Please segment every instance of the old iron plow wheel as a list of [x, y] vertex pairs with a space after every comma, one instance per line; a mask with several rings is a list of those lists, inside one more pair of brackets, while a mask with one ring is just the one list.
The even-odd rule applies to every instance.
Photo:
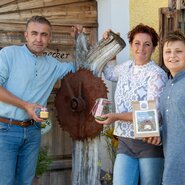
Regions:
[[86, 69], [80, 69], [75, 73], [70, 73], [65, 76], [61, 81], [61, 87], [57, 93], [56, 98], [56, 106], [58, 117], [59, 123], [63, 130], [67, 131], [73, 139], [82, 140], [88, 138], [92, 138], [98, 135], [102, 130], [103, 126], [95, 122], [94, 117], [90, 113], [91, 110], [97, 98], [107, 98], [107, 88], [104, 83], [102, 79], [94, 76], [92, 72]]

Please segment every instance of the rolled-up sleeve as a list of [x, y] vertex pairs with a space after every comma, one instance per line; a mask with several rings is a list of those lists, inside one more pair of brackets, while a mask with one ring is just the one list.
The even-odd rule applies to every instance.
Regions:
[[73, 64], [68, 62], [61, 62], [63, 63], [59, 62], [58, 63], [57, 69], [58, 67], [57, 75], [58, 77], [56, 78], [61, 79], [66, 75], [71, 72], [75, 72], [75, 69]]
[[0, 52], [0, 85], [3, 86], [7, 80], [9, 76], [9, 70], [8, 63], [6, 55], [6, 53], [3, 48]]

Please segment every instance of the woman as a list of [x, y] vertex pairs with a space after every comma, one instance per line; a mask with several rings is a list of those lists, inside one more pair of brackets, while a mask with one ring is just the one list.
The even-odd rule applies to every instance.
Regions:
[[[119, 65], [114, 66], [111, 62], [106, 65], [104, 69], [104, 73], [107, 80], [117, 81], [117, 85], [115, 93], [115, 103], [116, 113], [111, 113], [101, 116], [108, 119], [104, 121], [96, 121], [101, 124], [110, 124], [115, 122], [114, 134], [118, 136], [119, 144], [113, 172], [113, 185], [137, 185], [139, 180], [141, 185], [160, 185], [163, 169], [163, 155], [162, 146], [157, 146], [161, 143], [160, 137], [149, 138], [149, 141], [153, 144], [149, 144], [141, 140], [134, 139], [132, 111], [132, 107], [131, 105], [132, 101], [151, 100], [156, 100], [158, 106], [159, 97], [167, 80], [166, 73], [150, 59], [158, 43], [158, 36], [155, 30], [147, 25], [139, 24], [128, 33], [128, 37], [133, 57], [134, 58]], [[105, 31], [104, 38], [108, 38], [108, 32]]]
[[163, 185], [185, 185], [185, 97], [184, 93], [185, 89], [185, 36], [180, 31], [176, 31], [169, 34], [164, 41], [163, 50], [163, 55], [164, 63], [167, 68], [171, 73], [171, 77], [168, 82], [161, 96], [161, 108], [160, 108], [162, 116], [163, 122], [163, 141], [165, 161], [164, 171], [163, 178]]

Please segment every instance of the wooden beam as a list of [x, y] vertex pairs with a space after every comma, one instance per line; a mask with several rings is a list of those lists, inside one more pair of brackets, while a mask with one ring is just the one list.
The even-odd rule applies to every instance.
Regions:
[[73, 25], [77, 23], [84, 24], [95, 24], [97, 23], [97, 19], [96, 2], [92, 1], [90, 2], [84, 2], [75, 4], [71, 4], [67, 6], [66, 5], [62, 5], [54, 7], [45, 7], [37, 9], [19, 11], [19, 10], [13, 12], [9, 12], [1, 14], [0, 15], [0, 22], [17, 23], [17, 22], [22, 23], [26, 23], [27, 19], [34, 15], [42, 15], [49, 19], [53, 25], [64, 25], [68, 24], [69, 25]]
[[[25, 30], [25, 23], [23, 23], [18, 21], [12, 22], [6, 22], [6, 19], [4, 22], [0, 22], [0, 31], [3, 32], [9, 32], [7, 31], [14, 32], [24, 32]], [[51, 32], [56, 33], [70, 33], [71, 31], [72, 26], [77, 23], [70, 24], [68, 21], [66, 24], [60, 25], [52, 23], [53, 27], [52, 25], [53, 31]], [[86, 29], [87, 33], [89, 33], [91, 29], [89, 28], [97, 28], [97, 23], [86, 23], [82, 24], [80, 21], [80, 25], [81, 23]]]
[[1, 0], [0, 2], [0, 6], [3, 6], [13, 2], [16, 2], [18, 0]]
[[0, 13], [4, 13], [17, 11], [26, 10], [34, 9], [46, 7], [64, 5], [74, 4], [84, 2], [95, 2], [95, 0], [30, 0], [18, 2], [17, 0], [1, 0], [0, 3]]

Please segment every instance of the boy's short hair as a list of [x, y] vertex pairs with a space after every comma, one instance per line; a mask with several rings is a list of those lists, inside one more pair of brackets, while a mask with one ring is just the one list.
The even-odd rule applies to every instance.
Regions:
[[176, 30], [172, 32], [169, 32], [163, 40], [163, 46], [166, 42], [167, 43], [175, 41], [182, 41], [185, 45], [185, 36], [181, 31], [177, 30]]

